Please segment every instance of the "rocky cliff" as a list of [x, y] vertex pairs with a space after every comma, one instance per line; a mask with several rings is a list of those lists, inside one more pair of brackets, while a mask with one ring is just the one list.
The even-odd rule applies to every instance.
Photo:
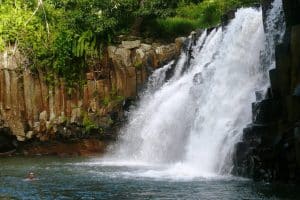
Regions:
[[[256, 180], [292, 182], [300, 182], [300, 13], [300, 0], [283, 0], [283, 4], [286, 23], [286, 32], [283, 42], [276, 47], [276, 68], [269, 71], [271, 86], [266, 95], [265, 99], [262, 100], [258, 92], [257, 102], [253, 103], [252, 107], [253, 113], [253, 122], [244, 129], [242, 141], [236, 145], [236, 149], [234, 157], [234, 174], [240, 175], [252, 178]], [[263, 0], [263, 11], [264, 17], [266, 16], [272, 1], [268, 0]]]
[[41, 71], [33, 71], [28, 69], [26, 65], [26, 59], [15, 49], [7, 48], [6, 51], [0, 54], [0, 152], [6, 152], [15, 148], [17, 143], [29, 141], [67, 141], [77, 138], [88, 138], [96, 135], [97, 138], [109, 138], [114, 137], [110, 134], [117, 123], [123, 119], [124, 110], [128, 106], [128, 102], [132, 101], [137, 96], [137, 92], [142, 88], [149, 75], [155, 69], [165, 64], [176, 57], [180, 54], [184, 38], [177, 38], [174, 43], [166, 45], [155, 43], [150, 44], [142, 43], [141, 40], [127, 41], [122, 41], [120, 45], [114, 46], [109, 46], [101, 60], [91, 60], [88, 66], [90, 70], [86, 75], [86, 83], [82, 87], [74, 88], [67, 88], [61, 79], [55, 78], [54, 84], [50, 85], [46, 84], [45, 80], [46, 74]]

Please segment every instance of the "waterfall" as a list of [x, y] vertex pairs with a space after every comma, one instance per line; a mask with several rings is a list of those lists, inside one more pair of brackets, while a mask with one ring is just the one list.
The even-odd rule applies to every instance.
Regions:
[[271, 69], [275, 68], [275, 46], [282, 42], [284, 38], [286, 25], [285, 22], [285, 18], [284, 16], [282, 0], [274, 0], [271, 5], [271, 7], [268, 11], [267, 13], [267, 17], [265, 20], [266, 38], [265, 43], [265, 48], [262, 53], [261, 64], [264, 67]]
[[[183, 70], [188, 58], [187, 53], [183, 52], [177, 64], [171, 63], [153, 73], [149, 80], [148, 86], [136, 108], [130, 112], [128, 124], [122, 129], [117, 143], [111, 147], [104, 160], [117, 163], [166, 166], [161, 173], [172, 176], [206, 177], [217, 174], [228, 173], [232, 165], [230, 156], [234, 145], [240, 139], [243, 128], [252, 121], [251, 103], [255, 101], [255, 91], [265, 88], [267, 82], [266, 71], [261, 66], [261, 54], [265, 49], [265, 36], [263, 26], [261, 9], [246, 8], [237, 10], [235, 17], [226, 28], [216, 28], [211, 31], [204, 31], [192, 48], [192, 58], [187, 69]], [[172, 77], [166, 80], [166, 74], [171, 67], [175, 67]]]

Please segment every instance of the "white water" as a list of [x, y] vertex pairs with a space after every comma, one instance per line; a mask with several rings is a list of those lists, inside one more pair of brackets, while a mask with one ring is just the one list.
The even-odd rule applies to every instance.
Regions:
[[263, 52], [262, 66], [263, 65], [264, 65], [271, 69], [275, 68], [275, 46], [283, 41], [286, 27], [283, 10], [282, 0], [274, 0], [271, 6], [273, 8], [269, 10], [267, 14], [267, 18], [265, 22], [266, 24], [266, 47]]
[[134, 172], [139, 176], [184, 178], [205, 177], [211, 177], [229, 172], [232, 165], [230, 156], [234, 145], [240, 139], [243, 128], [251, 121], [251, 103], [255, 101], [255, 91], [267, 88], [265, 71], [261, 71], [260, 59], [261, 53], [264, 49], [265, 34], [263, 28], [261, 11], [249, 8], [236, 11], [236, 17], [223, 32], [220, 27], [208, 33], [205, 31], [198, 40], [197, 44], [193, 48], [193, 59], [187, 71], [182, 73], [187, 57], [184, 52], [176, 66], [173, 77], [164, 83], [166, 74], [172, 63], [156, 71], [150, 79], [147, 91], [143, 95], [139, 104], [130, 114], [129, 123], [122, 130], [118, 143], [111, 147], [110, 152], [101, 163], [111, 165], [127, 165], [152, 166], [151, 168], [141, 172]]

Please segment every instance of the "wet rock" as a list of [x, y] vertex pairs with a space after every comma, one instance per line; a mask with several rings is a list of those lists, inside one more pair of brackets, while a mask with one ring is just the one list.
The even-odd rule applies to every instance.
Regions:
[[222, 19], [222, 27], [225, 27], [229, 24], [230, 20], [234, 19], [235, 18], [235, 14], [237, 10], [235, 9], [228, 11], [227, 13], [223, 15], [221, 21]]
[[283, 4], [285, 15], [286, 20], [288, 28], [289, 27], [298, 24], [300, 24], [300, 18], [299, 14], [300, 10], [300, 1], [298, 0], [284, 0], [283, 3]]
[[3, 154], [8, 153], [16, 149], [17, 145], [16, 139], [15, 138], [12, 134], [10, 129], [6, 127], [7, 128], [0, 128], [0, 155]]
[[[252, 178], [258, 181], [263, 181], [272, 182], [277, 181], [293, 183], [294, 182], [300, 183], [300, 178], [298, 178], [300, 174], [300, 131], [299, 127], [300, 115], [300, 89], [298, 89], [300, 82], [300, 58], [299, 54], [300, 50], [300, 0], [293, 0], [289, 1], [283, 1], [283, 5], [285, 13], [287, 25], [287, 30], [282, 44], [277, 45], [275, 49], [276, 53], [276, 68], [269, 71], [271, 86], [268, 90], [264, 101], [261, 96], [256, 94], [258, 102], [253, 103], [252, 108], [253, 115], [252, 124], [245, 128], [243, 132], [242, 145], [236, 148], [234, 163], [234, 173], [240, 175]], [[264, 22], [273, 1], [269, 0], [264, 0], [262, 3]], [[264, 25], [266, 30], [266, 23]]]
[[175, 39], [176, 49], [177, 52], [180, 52], [184, 43], [184, 41], [187, 39], [184, 37], [180, 37]]
[[[267, 18], [267, 14], [268, 14], [270, 9], [272, 8], [272, 4], [273, 0], [262, 0], [261, 3], [262, 8], [263, 12], [262, 11], [263, 15], [263, 19], [264, 23], [265, 23], [265, 22]], [[266, 24], [264, 24], [264, 25], [266, 26]]]
[[164, 45], [160, 46], [155, 49], [155, 52], [157, 55], [159, 62], [161, 65], [165, 64], [175, 58], [177, 54], [176, 49], [176, 45], [174, 44], [170, 44], [172, 45]]
[[123, 103], [123, 110], [128, 111], [130, 111], [131, 106], [134, 104], [135, 100], [134, 98], [126, 98]]
[[[286, 96], [284, 95], [289, 95], [290, 91], [290, 77], [291, 65], [290, 50], [290, 46], [285, 43], [277, 45], [276, 50], [276, 73], [277, 73], [275, 77], [276, 83], [277, 85], [276, 86], [277, 88], [275, 92], [275, 95]], [[273, 79], [273, 83], [274, 81], [274, 77], [272, 77]]]
[[278, 101], [270, 100], [272, 99], [267, 99], [252, 104], [252, 109], [253, 123], [260, 124], [266, 124], [270, 123], [274, 121], [278, 118], [280, 110], [280, 104]]
[[296, 25], [291, 28], [291, 56], [292, 60], [291, 67], [291, 83], [293, 88], [296, 88], [300, 83], [300, 58], [299, 54], [300, 50], [300, 24], [298, 25]]
[[280, 87], [278, 75], [278, 70], [276, 69], [272, 69], [269, 71], [269, 75], [271, 84], [272, 93], [274, 98], [278, 98], [280, 95]]
[[193, 78], [193, 83], [196, 85], [202, 84], [204, 81], [203, 77], [201, 72], [200, 72], [196, 74], [195, 74]]
[[300, 97], [300, 85], [298, 85], [295, 89], [293, 95], [297, 97]]
[[235, 162], [239, 163], [243, 163], [242, 162], [244, 158], [247, 154], [249, 152], [247, 152], [249, 148], [249, 145], [247, 143], [243, 142], [238, 142], [235, 146], [236, 151], [235, 158], [234, 157]]
[[255, 93], [256, 101], [262, 101], [264, 98], [264, 91], [256, 91]]

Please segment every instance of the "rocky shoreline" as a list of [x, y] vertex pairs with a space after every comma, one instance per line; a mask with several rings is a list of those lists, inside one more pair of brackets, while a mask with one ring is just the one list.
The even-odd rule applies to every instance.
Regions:
[[39, 156], [46, 156], [50, 155], [63, 157], [68, 156], [100, 156], [104, 154], [106, 150], [106, 148], [109, 144], [109, 142], [97, 139], [76, 139], [78, 140], [68, 141], [60, 141], [38, 142], [32, 142], [23, 144], [19, 147], [20, 151], [16, 150], [12, 155]]

